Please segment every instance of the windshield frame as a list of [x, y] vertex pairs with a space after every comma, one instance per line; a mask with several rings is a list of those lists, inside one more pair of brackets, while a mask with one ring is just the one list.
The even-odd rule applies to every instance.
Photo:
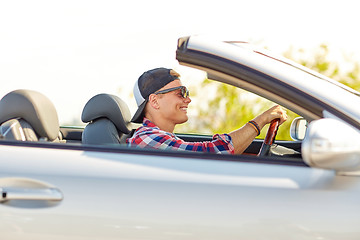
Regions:
[[[294, 63], [289, 60], [262, 53], [258, 49], [254, 50], [253, 46], [243, 43], [237, 44], [213, 41], [199, 37], [187, 37], [179, 39], [177, 53], [177, 59], [180, 64], [204, 70], [208, 73], [208, 77], [214, 80], [230, 84], [261, 96], [279, 104], [291, 110], [304, 117], [310, 121], [324, 117], [324, 111], [329, 112], [336, 117], [360, 129], [360, 109], [356, 109], [353, 104], [348, 104], [348, 102], [360, 104], [360, 94], [344, 85], [319, 74], [298, 64]], [[325, 87], [331, 90], [329, 93], [322, 91]], [[334, 92], [340, 97], [334, 97]]]

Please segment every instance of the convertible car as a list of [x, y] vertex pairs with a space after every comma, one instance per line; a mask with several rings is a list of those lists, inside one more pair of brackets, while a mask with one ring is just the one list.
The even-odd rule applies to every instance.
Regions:
[[[89, 100], [83, 110], [81, 119], [88, 124], [84, 127], [60, 127], [56, 110], [48, 98], [35, 90], [20, 89], [9, 92], [0, 101], [0, 225], [1, 239], [164, 239], [287, 239], [339, 239], [360, 239], [360, 126], [360, 93], [293, 62], [259, 49], [247, 43], [214, 41], [197, 36], [179, 38], [176, 55], [179, 64], [205, 71], [209, 79], [231, 85], [256, 94], [283, 106], [301, 116], [294, 119], [290, 130], [293, 141], [274, 141], [277, 128], [276, 123], [272, 124], [265, 139], [256, 139], [242, 155], [226, 155], [132, 148], [127, 147], [124, 142], [137, 126], [129, 122], [131, 115], [126, 103], [117, 96], [100, 93]], [[189, 141], [208, 141], [212, 136], [178, 133], [179, 137]]]

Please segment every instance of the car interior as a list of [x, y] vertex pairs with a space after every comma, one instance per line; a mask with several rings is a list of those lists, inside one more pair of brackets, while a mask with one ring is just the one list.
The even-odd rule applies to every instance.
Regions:
[[[117, 96], [109, 94], [99, 94], [94, 96], [87, 102], [82, 111], [81, 120], [88, 125], [84, 127], [60, 127], [56, 110], [53, 104], [47, 97], [40, 93], [32, 90], [21, 89], [13, 91], [5, 95], [0, 101], [0, 134], [2, 139], [7, 140], [51, 142], [60, 143], [69, 143], [79, 145], [90, 145], [94, 146], [111, 145], [125, 145], [126, 138], [130, 137], [139, 125], [130, 122], [131, 116], [130, 111], [126, 103]], [[295, 158], [301, 160], [301, 141], [279, 141], [271, 147], [271, 155], [289, 158]], [[185, 134], [178, 134], [176, 135], [186, 141], [209, 141], [213, 137], [209, 135]], [[259, 139], [255, 139], [244, 153], [246, 155], [257, 155], [264, 140]]]

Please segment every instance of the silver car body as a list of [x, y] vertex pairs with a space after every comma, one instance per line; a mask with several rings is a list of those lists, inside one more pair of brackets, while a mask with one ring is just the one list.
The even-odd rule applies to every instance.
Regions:
[[[309, 129], [314, 129], [314, 134], [307, 133], [305, 141], [310, 146], [303, 151], [304, 160], [276, 157], [272, 158], [243, 155], [239, 156], [226, 156], [206, 154], [132, 149], [122, 146], [90, 146], [77, 144], [0, 141], [0, 184], [2, 196], [0, 207], [0, 225], [1, 239], [223, 239], [360, 239], [360, 210], [360, 180], [356, 160], [360, 158], [358, 148], [336, 155], [335, 163], [339, 161], [339, 167], [331, 164], [320, 165], [312, 147], [334, 138], [317, 135], [316, 123], [329, 117], [351, 129], [348, 135], [341, 135], [343, 146], [349, 136], [358, 137], [360, 126], [359, 98], [358, 93], [338, 86], [323, 77], [319, 78], [294, 66], [257, 52], [246, 43], [244, 47], [232, 43], [214, 42], [199, 37], [179, 38], [177, 57], [180, 63], [208, 71], [209, 77], [256, 93], [291, 109], [303, 116], [311, 123]], [[320, 156], [321, 162], [334, 156], [334, 147], [323, 148], [330, 151], [325, 160]], [[344, 166], [343, 161], [348, 156], [354, 165]]]

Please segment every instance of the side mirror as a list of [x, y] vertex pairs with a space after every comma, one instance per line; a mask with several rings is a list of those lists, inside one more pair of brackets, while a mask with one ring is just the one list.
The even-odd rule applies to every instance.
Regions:
[[360, 131], [357, 129], [339, 120], [331, 119], [321, 119], [310, 122], [305, 138], [302, 142], [302, 152], [303, 160], [310, 166], [321, 168], [347, 172], [360, 170]]
[[306, 132], [308, 123], [307, 120], [302, 117], [297, 117], [299, 118], [295, 118], [292, 123], [290, 129], [290, 135], [293, 140], [295, 140], [299, 141], [304, 139], [305, 137]]

